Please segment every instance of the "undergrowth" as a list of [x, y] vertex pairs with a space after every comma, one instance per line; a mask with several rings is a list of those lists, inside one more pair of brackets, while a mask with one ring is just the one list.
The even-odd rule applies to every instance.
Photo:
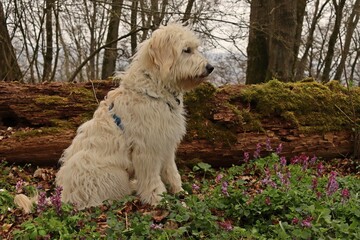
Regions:
[[[110, 203], [106, 202], [102, 206], [81, 211], [77, 211], [74, 207], [60, 202], [61, 188], [46, 190], [39, 189], [39, 202], [34, 208], [33, 213], [25, 216], [13, 203], [14, 194], [27, 186], [24, 182], [17, 182], [16, 186], [4, 183], [0, 187], [0, 211], [3, 236], [12, 239], [360, 239], [360, 181], [357, 175], [346, 175], [327, 167], [325, 163], [314, 156], [299, 155], [289, 159], [281, 156], [281, 145], [270, 156], [260, 157], [260, 146], [251, 159], [249, 152], [244, 154], [244, 164], [224, 169], [215, 169], [205, 163], [198, 163], [193, 169], [182, 173], [185, 192], [175, 195], [165, 194], [161, 204], [155, 208], [141, 204], [137, 196], [130, 196], [119, 201]], [[2, 164], [1, 179], [8, 177], [10, 167]], [[268, 142], [266, 147], [271, 148]]]

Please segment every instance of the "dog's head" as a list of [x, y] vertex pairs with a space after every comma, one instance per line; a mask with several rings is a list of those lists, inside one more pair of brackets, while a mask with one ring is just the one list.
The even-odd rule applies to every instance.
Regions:
[[215, 69], [198, 50], [199, 40], [195, 37], [194, 33], [184, 26], [177, 24], [172, 24], [167, 26], [162, 26], [153, 33], [147, 44], [149, 60], [159, 71], [159, 74], [164, 84], [182, 91], [186, 91], [192, 89], [205, 80], [208, 75]]

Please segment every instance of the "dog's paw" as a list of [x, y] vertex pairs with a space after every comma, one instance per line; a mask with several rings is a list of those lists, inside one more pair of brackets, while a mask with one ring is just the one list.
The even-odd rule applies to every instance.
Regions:
[[169, 191], [174, 194], [179, 193], [184, 191], [184, 189], [180, 186], [182, 185], [178, 186], [174, 186], [170, 187], [170, 190]]
[[143, 203], [149, 204], [155, 206], [159, 204], [162, 198], [162, 196], [161, 195], [166, 192], [166, 189], [164, 185], [157, 187], [157, 188], [150, 192], [145, 192], [144, 194], [140, 194], [140, 197]]

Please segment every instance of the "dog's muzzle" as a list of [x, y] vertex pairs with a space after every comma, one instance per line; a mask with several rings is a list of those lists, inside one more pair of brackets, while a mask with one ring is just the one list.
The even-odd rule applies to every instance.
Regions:
[[198, 77], [203, 78], [204, 78], [210, 75], [210, 74], [214, 69], [214, 68], [211, 64], [207, 63], [205, 67], [205, 71]]
[[208, 74], [209, 75], [214, 69], [214, 67], [210, 64], [206, 64], [206, 67], [205, 67]]

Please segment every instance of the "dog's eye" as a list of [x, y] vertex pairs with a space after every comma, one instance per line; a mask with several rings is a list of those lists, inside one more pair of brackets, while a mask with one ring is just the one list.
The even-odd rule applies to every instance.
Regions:
[[188, 47], [182, 50], [184, 51], [182, 52], [187, 53], [191, 53], [192, 52], [190, 47]]

